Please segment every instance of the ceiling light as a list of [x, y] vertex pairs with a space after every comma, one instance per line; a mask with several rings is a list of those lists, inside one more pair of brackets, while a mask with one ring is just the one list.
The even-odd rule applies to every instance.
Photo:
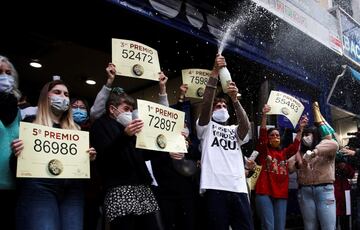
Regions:
[[96, 83], [96, 81], [89, 79], [85, 81], [87, 85], [88, 84], [91, 85], [95, 85]]
[[40, 60], [33, 60], [29, 63], [30, 65], [31, 66], [35, 68], [41, 68], [42, 66], [40, 62], [38, 61]]
[[52, 75], [53, 81], [57, 80], [61, 80], [61, 77], [58, 75], [54, 75], [53, 77]]

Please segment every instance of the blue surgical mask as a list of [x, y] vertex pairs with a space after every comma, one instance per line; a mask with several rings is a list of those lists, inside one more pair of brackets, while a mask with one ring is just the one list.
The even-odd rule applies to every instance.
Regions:
[[12, 76], [5, 73], [1, 74], [0, 75], [0, 92], [10, 93], [13, 89], [14, 85], [14, 78]]
[[87, 119], [88, 118], [87, 111], [85, 110], [83, 110], [79, 108], [74, 109], [74, 108], [72, 109], [73, 117], [74, 121], [78, 124], [80, 124], [84, 123]]

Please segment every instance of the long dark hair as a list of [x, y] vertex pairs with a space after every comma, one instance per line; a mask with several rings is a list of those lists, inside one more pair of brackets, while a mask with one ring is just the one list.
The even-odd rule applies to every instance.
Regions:
[[315, 147], [321, 140], [321, 136], [319, 130], [316, 126], [310, 126], [312, 127], [308, 127], [304, 128], [302, 135], [303, 138], [305, 135], [306, 134], [312, 133], [313, 135], [313, 142], [311, 146], [309, 147], [304, 145], [304, 144], [301, 138], [301, 144], [300, 151], [301, 153], [305, 153], [307, 150], [311, 150], [315, 149]]

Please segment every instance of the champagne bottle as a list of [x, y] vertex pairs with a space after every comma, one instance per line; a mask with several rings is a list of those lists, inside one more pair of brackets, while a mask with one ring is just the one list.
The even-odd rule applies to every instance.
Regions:
[[227, 89], [230, 82], [232, 81], [231, 76], [229, 71], [226, 67], [222, 67], [221, 69], [220, 67], [219, 74], [220, 80], [223, 92], [226, 93], [227, 93]]
[[313, 104], [314, 123], [318, 124], [322, 138], [323, 137], [330, 135], [333, 136], [335, 133], [335, 131], [326, 120], [325, 120], [320, 111], [320, 108], [318, 102], [315, 101]]

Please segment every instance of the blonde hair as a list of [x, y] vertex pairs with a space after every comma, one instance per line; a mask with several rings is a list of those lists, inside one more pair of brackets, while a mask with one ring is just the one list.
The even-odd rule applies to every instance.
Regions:
[[[38, 109], [36, 117], [34, 123], [38, 124], [52, 127], [54, 123], [51, 119], [50, 113], [52, 113], [51, 109], [50, 100], [49, 102], [48, 92], [52, 89], [57, 85], [63, 85], [67, 87], [65, 83], [63, 81], [59, 80], [54, 80], [56, 81], [47, 82], [49, 83], [45, 84], [40, 93], [38, 104]], [[78, 130], [80, 129], [78, 125], [74, 122], [71, 109], [70, 109], [62, 113], [60, 120], [60, 124], [61, 128], [65, 129], [69, 129]]]
[[21, 95], [21, 93], [18, 88], [18, 74], [15, 68], [12, 63], [11, 63], [7, 57], [0, 55], [0, 62], [5, 63], [10, 66], [11, 71], [11, 75], [14, 79], [14, 84], [12, 92], [17, 99], [20, 99]]

